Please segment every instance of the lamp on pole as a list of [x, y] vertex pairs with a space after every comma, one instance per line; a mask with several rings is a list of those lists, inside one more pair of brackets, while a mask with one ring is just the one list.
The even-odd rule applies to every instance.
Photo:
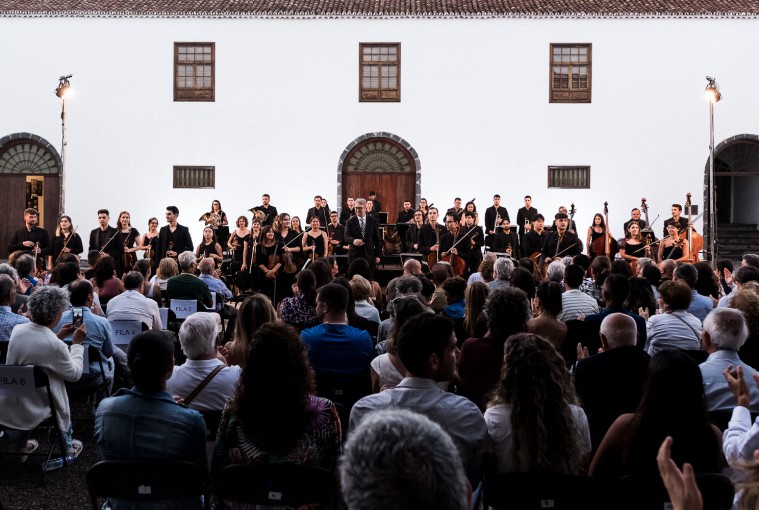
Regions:
[[722, 97], [716, 79], [708, 76], [706, 78], [708, 82], [705, 92], [705, 96], [709, 103], [709, 119], [710, 131], [709, 148], [710, 152], [709, 169], [709, 213], [708, 217], [709, 221], [709, 251], [711, 264], [712, 268], [716, 270], [716, 236], [717, 230], [716, 226], [715, 191], [714, 160], [715, 155], [714, 134], [714, 104], [720, 101]]
[[61, 135], [62, 139], [61, 150], [60, 196], [59, 207], [59, 214], [63, 214], [65, 210], [65, 192], [66, 148], [67, 144], [66, 139], [66, 97], [71, 95], [72, 90], [69, 81], [73, 74], [59, 77], [59, 83], [55, 90], [55, 95], [61, 99], [62, 108], [61, 111]]

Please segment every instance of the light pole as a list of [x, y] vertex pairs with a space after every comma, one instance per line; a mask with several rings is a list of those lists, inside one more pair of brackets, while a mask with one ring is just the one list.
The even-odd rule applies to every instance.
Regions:
[[66, 148], [67, 144], [66, 139], [66, 98], [71, 92], [71, 87], [69, 81], [73, 74], [59, 77], [59, 83], [55, 90], [55, 95], [61, 99], [62, 108], [61, 113], [61, 135], [62, 139], [61, 152], [60, 196], [59, 209], [59, 215], [65, 213], [65, 190]]
[[709, 173], [709, 213], [708, 217], [709, 221], [709, 247], [710, 259], [712, 268], [716, 270], [716, 239], [717, 227], [716, 229], [715, 190], [714, 161], [715, 154], [714, 135], [714, 104], [722, 99], [716, 79], [708, 76], [706, 78], [708, 82], [705, 92], [705, 96], [709, 103], [709, 113], [710, 131], [709, 148], [710, 152]]

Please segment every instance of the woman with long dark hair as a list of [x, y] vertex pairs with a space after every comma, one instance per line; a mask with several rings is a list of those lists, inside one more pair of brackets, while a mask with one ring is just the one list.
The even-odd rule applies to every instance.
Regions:
[[570, 373], [566, 370], [562, 356], [549, 341], [537, 335], [522, 333], [510, 337], [505, 343], [502, 375], [485, 414], [489, 435], [493, 441], [497, 472], [536, 472], [566, 474], [578, 474], [584, 471], [591, 446], [587, 419], [582, 409], [576, 405], [576, 397]]
[[225, 344], [228, 353], [226, 357], [229, 365], [236, 365], [244, 367], [248, 357], [249, 345], [254, 334], [262, 326], [269, 323], [278, 321], [277, 314], [269, 298], [263, 294], [257, 293], [246, 298], [238, 309], [233, 340]]
[[314, 273], [309, 269], [304, 269], [299, 272], [296, 278], [295, 288], [293, 289], [294, 297], [285, 298], [279, 303], [278, 310], [279, 316], [283, 322], [292, 326], [300, 331], [317, 325], [321, 322], [316, 313], [316, 281]]

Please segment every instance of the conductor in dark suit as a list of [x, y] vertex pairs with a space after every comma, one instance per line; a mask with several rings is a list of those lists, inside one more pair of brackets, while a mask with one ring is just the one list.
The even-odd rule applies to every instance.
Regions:
[[372, 269], [379, 263], [381, 251], [381, 238], [378, 226], [377, 220], [366, 213], [366, 199], [360, 198], [355, 200], [355, 209], [356, 215], [351, 217], [346, 224], [344, 239], [344, 243], [349, 245], [348, 260], [349, 265], [354, 259], [361, 258], [366, 259]]
[[193, 252], [193, 243], [188, 228], [177, 223], [179, 212], [177, 206], [168, 206], [166, 209], [166, 220], [168, 224], [162, 227], [159, 233], [158, 251], [157, 256], [157, 262], [166, 257], [176, 258], [178, 254], [187, 251]]

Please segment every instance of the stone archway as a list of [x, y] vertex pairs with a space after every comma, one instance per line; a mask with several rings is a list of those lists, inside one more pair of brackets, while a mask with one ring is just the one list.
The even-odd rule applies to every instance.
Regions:
[[351, 142], [342, 153], [338, 162], [337, 173], [338, 186], [337, 195], [339, 210], [345, 205], [344, 201], [349, 196], [365, 196], [370, 191], [377, 191], [378, 197], [382, 204], [382, 210], [388, 212], [389, 223], [394, 223], [404, 200], [413, 200], [414, 204], [418, 203], [421, 193], [421, 164], [417, 153], [409, 143], [399, 136], [385, 132], [363, 134]]
[[[740, 134], [724, 140], [715, 146], [715, 190], [717, 229], [717, 258], [728, 258], [732, 260], [739, 260], [741, 255], [749, 250], [756, 251], [759, 244], [759, 234], [756, 229], [759, 224], [759, 203], [755, 198], [759, 193], [759, 135], [749, 134]], [[705, 167], [704, 190], [704, 203], [708, 205], [712, 190], [709, 184], [709, 158], [707, 157]], [[709, 234], [708, 225], [709, 217], [708, 208], [704, 224], [707, 225], [705, 236], [705, 246], [709, 245]]]

